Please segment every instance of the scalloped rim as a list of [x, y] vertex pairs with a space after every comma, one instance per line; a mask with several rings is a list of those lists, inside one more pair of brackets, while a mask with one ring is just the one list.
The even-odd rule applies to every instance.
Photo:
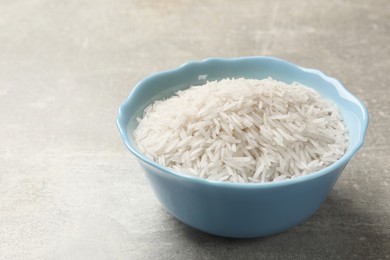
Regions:
[[[285, 60], [278, 58], [266, 56], [249, 56], [251, 57], [229, 58], [209, 58], [199, 61], [192, 61], [185, 63], [174, 69], [164, 71], [153, 74], [140, 81], [135, 87], [124, 103], [120, 106], [116, 122], [122, 139], [129, 151], [133, 153], [136, 157], [151, 166], [161, 171], [174, 177], [183, 179], [183, 181], [189, 181], [207, 185], [226, 187], [250, 189], [257, 188], [266, 188], [279, 187], [307, 181], [317, 178], [330, 172], [341, 166], [346, 165], [350, 159], [354, 156], [359, 149], [363, 146], [368, 126], [368, 110], [361, 100], [352, 94], [336, 79], [328, 76], [319, 70], [301, 67]], [[167, 74], [174, 74], [179, 73], [183, 70], [191, 67], [195, 65], [204, 64], [211, 62], [224, 62], [231, 63], [245, 61], [248, 60], [267, 60], [282, 63], [285, 65], [292, 66], [306, 73], [315, 74], [322, 78], [325, 81], [329, 82], [337, 89], [340, 96], [356, 104], [361, 109], [363, 117], [361, 135], [357, 143], [353, 146], [337, 161], [331, 165], [319, 171], [304, 176], [300, 176], [292, 179], [283, 180], [275, 182], [259, 183], [233, 183], [227, 182], [206, 180], [198, 177], [185, 175], [177, 172], [169, 168], [162, 166], [146, 157], [134, 146], [130, 143], [127, 130], [128, 121], [125, 116], [125, 112], [132, 101], [133, 97], [137, 92], [142, 91], [143, 83], [148, 80]]]

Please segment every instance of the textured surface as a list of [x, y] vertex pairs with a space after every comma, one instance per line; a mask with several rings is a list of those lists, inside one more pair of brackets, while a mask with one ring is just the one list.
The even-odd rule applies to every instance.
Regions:
[[[390, 259], [390, 141], [388, 137], [390, 122], [388, 97], [390, 81], [390, 4], [389, 0], [364, 1], [248, 1], [154, 1], [97, 0], [90, 1], [2, 0], [0, 4], [0, 253], [0, 259], [239, 259], [263, 258], [270, 259], [344, 259], [353, 256], [362, 259]], [[282, 234], [262, 239], [238, 240], [215, 237], [193, 230], [175, 220], [160, 206], [135, 160], [122, 144], [114, 122], [118, 107], [138, 81], [150, 73], [175, 67], [186, 61], [214, 56], [231, 57], [248, 55], [271, 55], [286, 59], [303, 66], [317, 68], [339, 79], [369, 107], [370, 123], [366, 145], [347, 167], [327, 201], [317, 213], [302, 225]]]

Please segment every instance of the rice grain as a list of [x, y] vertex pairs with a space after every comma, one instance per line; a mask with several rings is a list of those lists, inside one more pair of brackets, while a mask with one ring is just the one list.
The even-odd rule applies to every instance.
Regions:
[[245, 183], [271, 182], [293, 178], [311, 173], [322, 169], [337, 161], [345, 152], [348, 146], [348, 131], [335, 104], [312, 89], [297, 83], [290, 85], [270, 78], [261, 80], [239, 78], [208, 82], [204, 85], [191, 87], [187, 90], [179, 91], [168, 99], [157, 101], [146, 108], [142, 119], [136, 119], [140, 122], [134, 133], [136, 145], [145, 155], [160, 164], [183, 174], [192, 175], [210, 180]]

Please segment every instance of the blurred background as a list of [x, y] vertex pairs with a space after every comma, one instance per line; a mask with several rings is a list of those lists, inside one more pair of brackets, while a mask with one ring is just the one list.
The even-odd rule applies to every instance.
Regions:
[[[390, 0], [314, 1], [217, 0], [213, 1], [166, 0], [162, 1], [98, 0], [92, 1], [0, 0], [0, 259], [374, 259], [390, 259], [390, 138], [390, 103], [388, 99], [390, 91]], [[152, 73], [176, 67], [190, 60], [200, 60], [210, 57], [233, 57], [258, 55], [276, 56], [306, 67], [316, 68], [338, 79], [367, 105], [370, 115], [370, 125], [365, 146], [346, 168], [327, 201], [317, 213], [301, 225], [285, 233], [265, 238], [242, 240], [215, 237], [192, 229], [177, 221], [162, 208], [153, 194], [140, 168], [121, 142], [115, 123], [118, 108], [138, 81]]]

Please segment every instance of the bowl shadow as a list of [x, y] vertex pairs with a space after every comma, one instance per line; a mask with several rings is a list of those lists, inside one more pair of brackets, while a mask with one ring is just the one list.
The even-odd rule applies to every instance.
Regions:
[[321, 208], [310, 218], [300, 225], [282, 233], [273, 236], [249, 239], [241, 239], [227, 238], [211, 235], [194, 229], [182, 223], [175, 219], [174, 222], [179, 236], [189, 242], [197, 253], [197, 257], [212, 259], [291, 259], [385, 259], [390, 257], [390, 235], [377, 222], [376, 216], [371, 214], [364, 210], [356, 208], [351, 200], [343, 196], [342, 192], [333, 191]]

